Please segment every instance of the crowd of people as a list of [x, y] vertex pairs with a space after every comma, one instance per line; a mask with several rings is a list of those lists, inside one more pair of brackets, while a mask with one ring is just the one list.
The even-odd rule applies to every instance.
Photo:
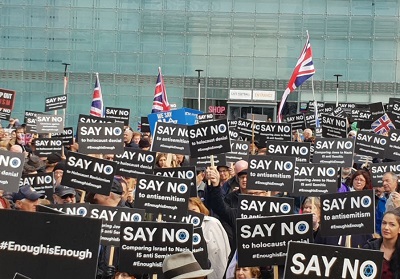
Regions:
[[[271, 191], [254, 190], [246, 183], [249, 168], [248, 161], [240, 160], [224, 165], [210, 166], [206, 168], [197, 168], [196, 177], [197, 197], [191, 197], [188, 202], [188, 209], [205, 215], [202, 227], [207, 246], [209, 269], [203, 269], [195, 264], [196, 260], [191, 252], [173, 255], [165, 259], [163, 269], [165, 278], [206, 278], [210, 279], [233, 278], [272, 278], [274, 269], [270, 266], [242, 267], [237, 266], [235, 254], [237, 245], [236, 232], [236, 220], [238, 216], [239, 194], [262, 196], [290, 197], [290, 193]], [[66, 152], [79, 152], [79, 144], [75, 142], [65, 147], [63, 154], [53, 153], [44, 158], [35, 155], [35, 142], [38, 136], [27, 132], [24, 124], [20, 125], [17, 120], [11, 119], [7, 128], [0, 128], [0, 149], [21, 153], [26, 157], [22, 174], [54, 173], [54, 193], [51, 199], [39, 193], [28, 184], [20, 186], [17, 192], [0, 192], [0, 209], [6, 209], [35, 212], [37, 205], [59, 204], [85, 202], [113, 207], [134, 207], [136, 180], [130, 177], [115, 176], [109, 195], [104, 195], [89, 193], [83, 196], [81, 191], [61, 184], [65, 163]], [[376, 211], [375, 215], [376, 229], [374, 234], [352, 235], [351, 247], [378, 250], [384, 252], [384, 263], [381, 278], [400, 278], [400, 198], [397, 174], [390, 172], [384, 173], [382, 185], [372, 185], [371, 175], [368, 165], [355, 165], [342, 168], [338, 176], [338, 193], [375, 189], [375, 199]], [[293, 214], [312, 213], [313, 220], [314, 243], [339, 246], [345, 246], [344, 238], [320, 236], [321, 203], [318, 197], [295, 197], [298, 206]], [[118, 268], [118, 257], [114, 257], [114, 262], [110, 265], [108, 246], [102, 246], [99, 251], [98, 270], [98, 278], [149, 278], [148, 274], [128, 274]], [[149, 150], [152, 143], [151, 134], [137, 132], [126, 126], [124, 134], [125, 147], [144, 150]], [[157, 153], [154, 168], [160, 168], [190, 166], [190, 158], [181, 154]], [[313, 142], [315, 138], [311, 129], [305, 129], [302, 135], [297, 131], [293, 132], [293, 141]], [[254, 143], [249, 151], [253, 154], [264, 155], [266, 151], [264, 147]], [[115, 154], [88, 154], [97, 158], [113, 160]], [[193, 270], [181, 269], [186, 264], [191, 264]], [[357, 131], [352, 131], [349, 136], [354, 137]]]

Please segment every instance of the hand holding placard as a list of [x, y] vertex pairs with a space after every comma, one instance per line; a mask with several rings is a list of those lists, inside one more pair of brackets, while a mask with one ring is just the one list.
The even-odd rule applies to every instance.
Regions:
[[219, 186], [219, 182], [220, 178], [219, 171], [218, 173], [217, 168], [212, 166], [213, 167], [208, 167], [206, 170], [206, 179], [210, 181], [211, 185], [215, 187]]

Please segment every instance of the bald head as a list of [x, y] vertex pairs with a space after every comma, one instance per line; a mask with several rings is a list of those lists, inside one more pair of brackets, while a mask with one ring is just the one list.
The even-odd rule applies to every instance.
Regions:
[[23, 150], [21, 146], [19, 145], [12, 145], [9, 150], [9, 151], [17, 153], [23, 153]]
[[237, 161], [234, 166], [234, 170], [235, 174], [237, 174], [241, 171], [248, 168], [248, 162], [244, 160], [239, 160], [241, 161]]

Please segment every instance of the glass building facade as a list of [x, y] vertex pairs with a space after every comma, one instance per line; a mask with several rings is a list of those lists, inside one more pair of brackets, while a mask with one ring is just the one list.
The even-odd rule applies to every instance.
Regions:
[[[45, 98], [63, 94], [63, 63], [71, 63], [68, 69], [69, 75], [67, 125], [76, 125], [78, 114], [88, 114], [94, 86], [95, 72], [99, 73], [105, 106], [131, 108], [131, 126], [135, 128], [140, 116], [150, 114], [158, 66], [162, 68], [169, 100], [179, 108], [183, 106], [197, 108], [198, 82], [196, 69], [202, 69], [200, 82], [201, 109], [207, 111], [213, 108], [226, 108], [225, 115], [232, 106], [255, 107], [255, 114], [265, 105], [261, 102], [230, 102], [229, 95], [230, 90], [263, 90], [276, 92], [275, 99], [268, 103], [263, 113], [274, 114], [306, 39], [306, 29], [309, 33], [316, 73], [314, 79], [315, 98], [319, 101], [336, 102], [336, 74], [344, 75], [339, 79], [339, 102], [388, 102], [388, 97], [396, 97], [400, 88], [399, 34], [400, 30], [400, 2], [395, 0], [160, 0], [0, 0], [0, 87], [17, 91], [17, 98], [12, 115], [21, 119], [25, 110], [43, 112]], [[307, 81], [287, 99], [295, 105], [312, 100], [311, 81]]]

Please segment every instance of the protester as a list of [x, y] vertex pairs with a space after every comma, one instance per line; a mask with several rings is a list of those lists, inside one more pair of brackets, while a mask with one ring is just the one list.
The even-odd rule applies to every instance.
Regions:
[[116, 273], [113, 278], [114, 279], [136, 279], [136, 277], [125, 272], [116, 272]]
[[217, 166], [217, 169], [220, 175], [220, 186], [221, 186], [225, 183], [231, 178], [229, 170], [229, 167], [224, 165], [220, 165], [222, 166]]
[[0, 197], [0, 209], [11, 209], [11, 206], [9, 201], [5, 198], [1, 196]]
[[205, 176], [205, 172], [204, 168], [196, 168], [196, 181], [197, 195], [202, 201], [207, 202], [205, 201], [206, 197], [206, 185], [204, 181]]
[[350, 191], [350, 182], [352, 175], [352, 168], [350, 167], [342, 167], [341, 170], [341, 185], [339, 189], [338, 188], [338, 192], [346, 192]]
[[24, 185], [20, 187], [18, 192], [12, 194], [12, 198], [14, 203], [15, 203], [15, 209], [23, 211], [36, 212], [36, 206], [39, 205], [39, 199], [41, 199], [45, 198], [45, 195], [39, 193], [33, 188], [29, 185]]
[[61, 154], [57, 153], [51, 153], [51, 154], [47, 156], [46, 162], [46, 166], [45, 171], [47, 173], [53, 172], [54, 167], [58, 164], [57, 163], [61, 161], [62, 159], [62, 158]]
[[29, 155], [28, 160], [25, 162], [23, 170], [23, 174], [29, 174], [44, 173], [45, 171], [45, 166], [46, 168], [44, 161], [39, 158], [38, 156], [34, 155], [30, 154], [32, 155]]
[[65, 167], [65, 161], [61, 161], [57, 163], [53, 169], [54, 176], [55, 182], [55, 186], [60, 185], [63, 175]]
[[167, 154], [165, 153], [159, 153], [156, 157], [155, 163], [155, 167], [162, 168], [166, 168], [168, 167], [167, 158]]
[[372, 183], [370, 174], [367, 171], [363, 170], [357, 170], [352, 176], [350, 180], [350, 191], [373, 190], [372, 189]]
[[234, 169], [235, 175], [228, 180], [222, 187], [223, 196], [225, 196], [230, 193], [234, 190], [239, 188], [239, 186], [238, 173], [242, 171], [243, 170], [248, 168], [248, 162], [243, 160], [239, 160], [241, 161], [237, 161], [234, 165]]
[[142, 138], [139, 142], [139, 148], [143, 150], [150, 150], [151, 144], [149, 140], [150, 139]]
[[261, 272], [259, 267], [238, 267], [237, 265], [235, 273], [235, 279], [257, 279], [261, 278]]
[[384, 174], [382, 178], [384, 190], [385, 192], [385, 196], [387, 200], [386, 203], [386, 211], [390, 211], [394, 209], [395, 209], [393, 198], [396, 199], [397, 196], [398, 198], [398, 192], [396, 195], [395, 191], [396, 193], [398, 189], [398, 178], [396, 174], [392, 172], [388, 172]]
[[60, 185], [59, 185], [55, 187], [53, 196], [54, 204], [59, 204], [76, 203], [76, 193], [75, 189], [66, 186]]

